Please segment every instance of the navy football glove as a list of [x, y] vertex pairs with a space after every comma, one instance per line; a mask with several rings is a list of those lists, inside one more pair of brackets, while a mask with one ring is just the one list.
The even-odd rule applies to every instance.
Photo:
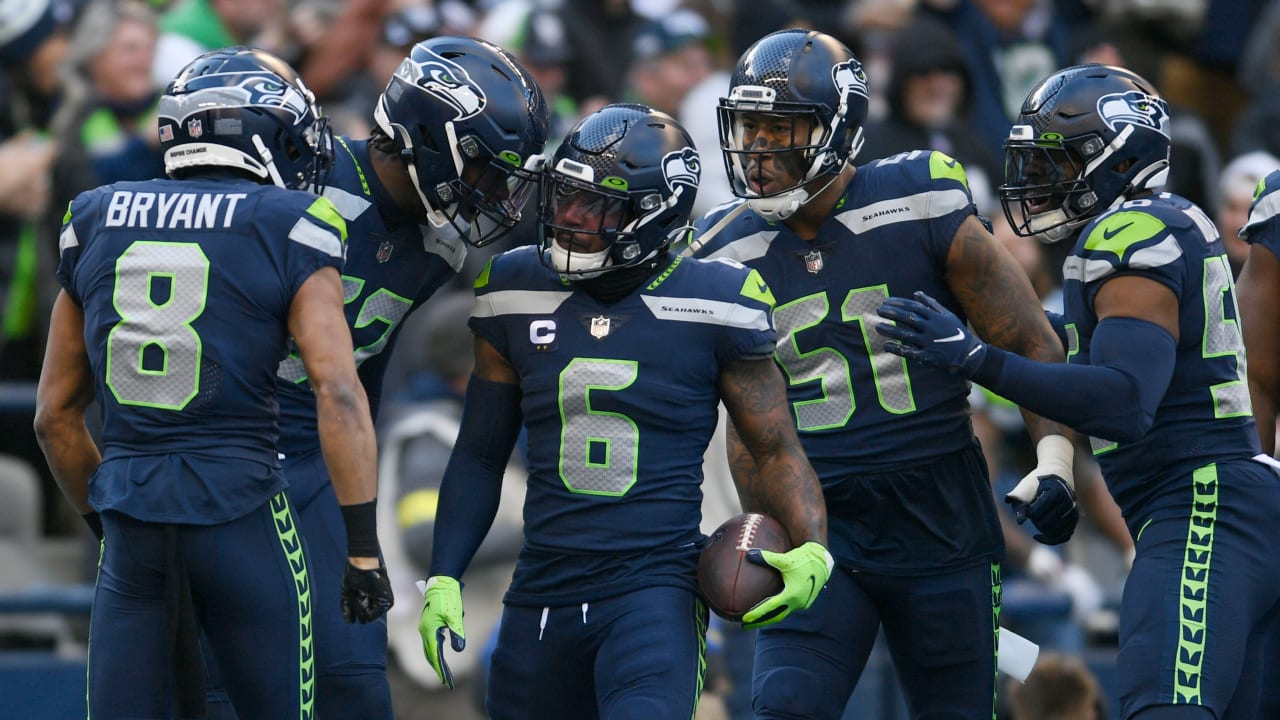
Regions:
[[896, 324], [876, 323], [876, 332], [891, 339], [883, 345], [885, 350], [897, 355], [947, 369], [971, 377], [981, 368], [986, 356], [986, 344], [970, 331], [960, 319], [927, 294], [917, 291], [914, 299], [891, 297], [885, 300], [877, 310], [880, 317]]
[[1071, 537], [1079, 519], [1079, 513], [1074, 487], [1073, 469], [1074, 447], [1070, 440], [1060, 435], [1046, 435], [1037, 444], [1037, 466], [1004, 498], [1012, 507], [1018, 525], [1030, 518], [1040, 532], [1033, 537], [1045, 545], [1057, 545], [1065, 542]]
[[347, 623], [367, 623], [372, 622], [387, 612], [393, 605], [393, 594], [385, 566], [381, 565], [376, 569], [358, 569], [348, 561], [344, 575], [341, 594], [341, 608], [344, 619]]

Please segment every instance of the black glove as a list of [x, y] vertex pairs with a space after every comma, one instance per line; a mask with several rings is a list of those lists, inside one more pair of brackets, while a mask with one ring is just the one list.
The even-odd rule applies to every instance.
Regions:
[[346, 622], [351, 623], [358, 621], [362, 623], [372, 622], [387, 612], [394, 604], [394, 597], [385, 566], [381, 565], [376, 569], [365, 570], [357, 568], [348, 562], [343, 579], [341, 605], [343, 616]]
[[1029, 517], [1040, 532], [1034, 536], [1035, 540], [1047, 545], [1055, 545], [1063, 543], [1070, 539], [1079, 519], [1079, 512], [1075, 494], [1064, 479], [1056, 475], [1039, 476], [1039, 485], [1033, 500], [1028, 504], [1011, 495], [1006, 496], [1006, 502], [1011, 504], [1016, 520], [1020, 525]]

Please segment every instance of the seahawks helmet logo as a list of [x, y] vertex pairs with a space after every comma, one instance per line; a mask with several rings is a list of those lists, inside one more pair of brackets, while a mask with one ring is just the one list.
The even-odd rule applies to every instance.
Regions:
[[860, 63], [853, 58], [833, 66], [831, 72], [833, 82], [841, 98], [846, 98], [849, 92], [863, 97], [868, 97], [867, 77]]
[[455, 120], [462, 120], [476, 115], [482, 111], [486, 103], [485, 93], [461, 66], [426, 48], [417, 48], [411, 58], [405, 58], [395, 74], [406, 82], [417, 87], [453, 108], [456, 113]]
[[700, 158], [696, 150], [691, 147], [686, 147], [679, 150], [668, 153], [663, 157], [662, 164], [663, 175], [668, 188], [673, 192], [677, 192], [677, 185], [689, 186], [695, 193], [699, 183], [701, 167]]
[[[215, 108], [231, 108], [260, 107], [278, 109], [289, 113], [294, 125], [301, 124], [312, 109], [308, 100], [294, 85], [282, 82], [276, 74], [265, 72], [249, 73], [227, 73], [228, 77], [219, 81], [225, 83], [213, 85], [183, 94], [172, 95], [166, 94], [160, 98], [158, 115], [180, 122], [192, 114]], [[202, 76], [201, 81], [218, 80], [213, 76]]]
[[1109, 128], [1115, 133], [1121, 125], [1129, 124], [1152, 129], [1169, 138], [1169, 116], [1164, 99], [1136, 90], [1104, 95], [1097, 100], [1097, 111]]

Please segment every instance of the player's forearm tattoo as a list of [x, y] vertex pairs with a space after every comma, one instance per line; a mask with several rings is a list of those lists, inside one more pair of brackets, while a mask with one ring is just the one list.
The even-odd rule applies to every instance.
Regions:
[[726, 370], [722, 377], [722, 391], [732, 419], [728, 432], [728, 451], [730, 466], [744, 509], [764, 511], [780, 519], [797, 544], [810, 540], [825, 542], [826, 528], [825, 507], [817, 478], [805, 455], [795, 431], [780, 371], [771, 361], [739, 361]]
[[997, 346], [1039, 361], [1060, 362], [1064, 360], [1064, 352], [1025, 273], [1007, 253], [999, 252], [997, 244], [977, 221], [965, 221], [957, 231], [949, 264], [953, 268], [963, 268], [962, 277], [950, 283], [951, 289], [968, 315], [971, 323], [983, 339]]

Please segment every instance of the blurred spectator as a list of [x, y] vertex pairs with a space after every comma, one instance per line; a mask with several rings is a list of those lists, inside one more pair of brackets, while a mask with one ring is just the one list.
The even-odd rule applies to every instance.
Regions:
[[1249, 254], [1249, 245], [1239, 237], [1238, 232], [1247, 222], [1252, 201], [1259, 182], [1270, 173], [1280, 168], [1280, 159], [1264, 151], [1254, 151], [1234, 158], [1222, 171], [1218, 178], [1214, 219], [1223, 242], [1234, 275], [1238, 275]]
[[151, 71], [158, 32], [155, 15], [147, 5], [133, 0], [94, 0], [83, 10], [73, 30], [71, 48], [63, 74], [66, 89], [63, 102], [50, 127], [59, 147], [53, 171], [53, 200], [42, 230], [45, 241], [55, 245], [65, 206], [80, 192], [106, 183], [164, 177], [164, 166], [156, 127], [155, 110], [160, 91], [152, 85]]
[[1106, 712], [1098, 680], [1079, 657], [1050, 652], [1041, 654], [1025, 685], [1010, 681], [1006, 686], [1011, 697], [1012, 720], [1105, 720]]
[[939, 150], [961, 162], [967, 172], [979, 209], [987, 214], [998, 210], [994, 203], [993, 187], [1000, 182], [1002, 167], [975, 133], [969, 122], [970, 79], [960, 43], [951, 29], [932, 16], [918, 16], [895, 33], [890, 46], [890, 73], [887, 117], [867, 124], [862, 161], [885, 157], [917, 149]]
[[161, 35], [158, 40], [152, 74], [155, 85], [162, 88], [191, 60], [206, 51], [222, 47], [253, 44], [254, 39], [267, 28], [272, 21], [280, 22], [285, 0], [178, 0], [160, 18]]
[[658, 19], [648, 21], [638, 26], [631, 40], [632, 57], [627, 76], [627, 90], [632, 100], [675, 116], [679, 113], [682, 102], [689, 91], [711, 73], [712, 57], [707, 45], [708, 27], [704, 18], [692, 10], [677, 10]]
[[1055, 18], [1055, 4], [1050, 0], [958, 0], [943, 10], [940, 3], [932, 4], [946, 24], [953, 29], [962, 46], [971, 85], [972, 125], [992, 158], [1002, 158], [1004, 141], [1026, 95], [1041, 79], [1070, 64], [1070, 25]]
[[563, 0], [556, 10], [564, 26], [566, 39], [572, 56], [568, 64], [568, 94], [578, 103], [580, 113], [586, 115], [623, 96], [626, 73], [631, 63], [631, 39], [635, 30], [644, 20], [632, 10], [629, 0]]
[[1238, 76], [1240, 84], [1251, 96], [1236, 124], [1231, 146], [1232, 153], [1237, 155], [1254, 150], [1263, 150], [1280, 157], [1280, 2], [1271, 2], [1248, 34], [1241, 54]]
[[[46, 288], [57, 289], [51, 278], [55, 257], [38, 243], [35, 224], [49, 205], [49, 171], [55, 150], [45, 131], [61, 91], [57, 71], [70, 45], [51, 0], [0, 0], [0, 64], [4, 77], [0, 98], [0, 380], [35, 380], [38, 376], [43, 340], [42, 327], [48, 315], [41, 303]], [[40, 457], [29, 453], [34, 447], [29, 421], [21, 438], [26, 439], [23, 456]], [[13, 449], [14, 443], [3, 442], [0, 449]]]

